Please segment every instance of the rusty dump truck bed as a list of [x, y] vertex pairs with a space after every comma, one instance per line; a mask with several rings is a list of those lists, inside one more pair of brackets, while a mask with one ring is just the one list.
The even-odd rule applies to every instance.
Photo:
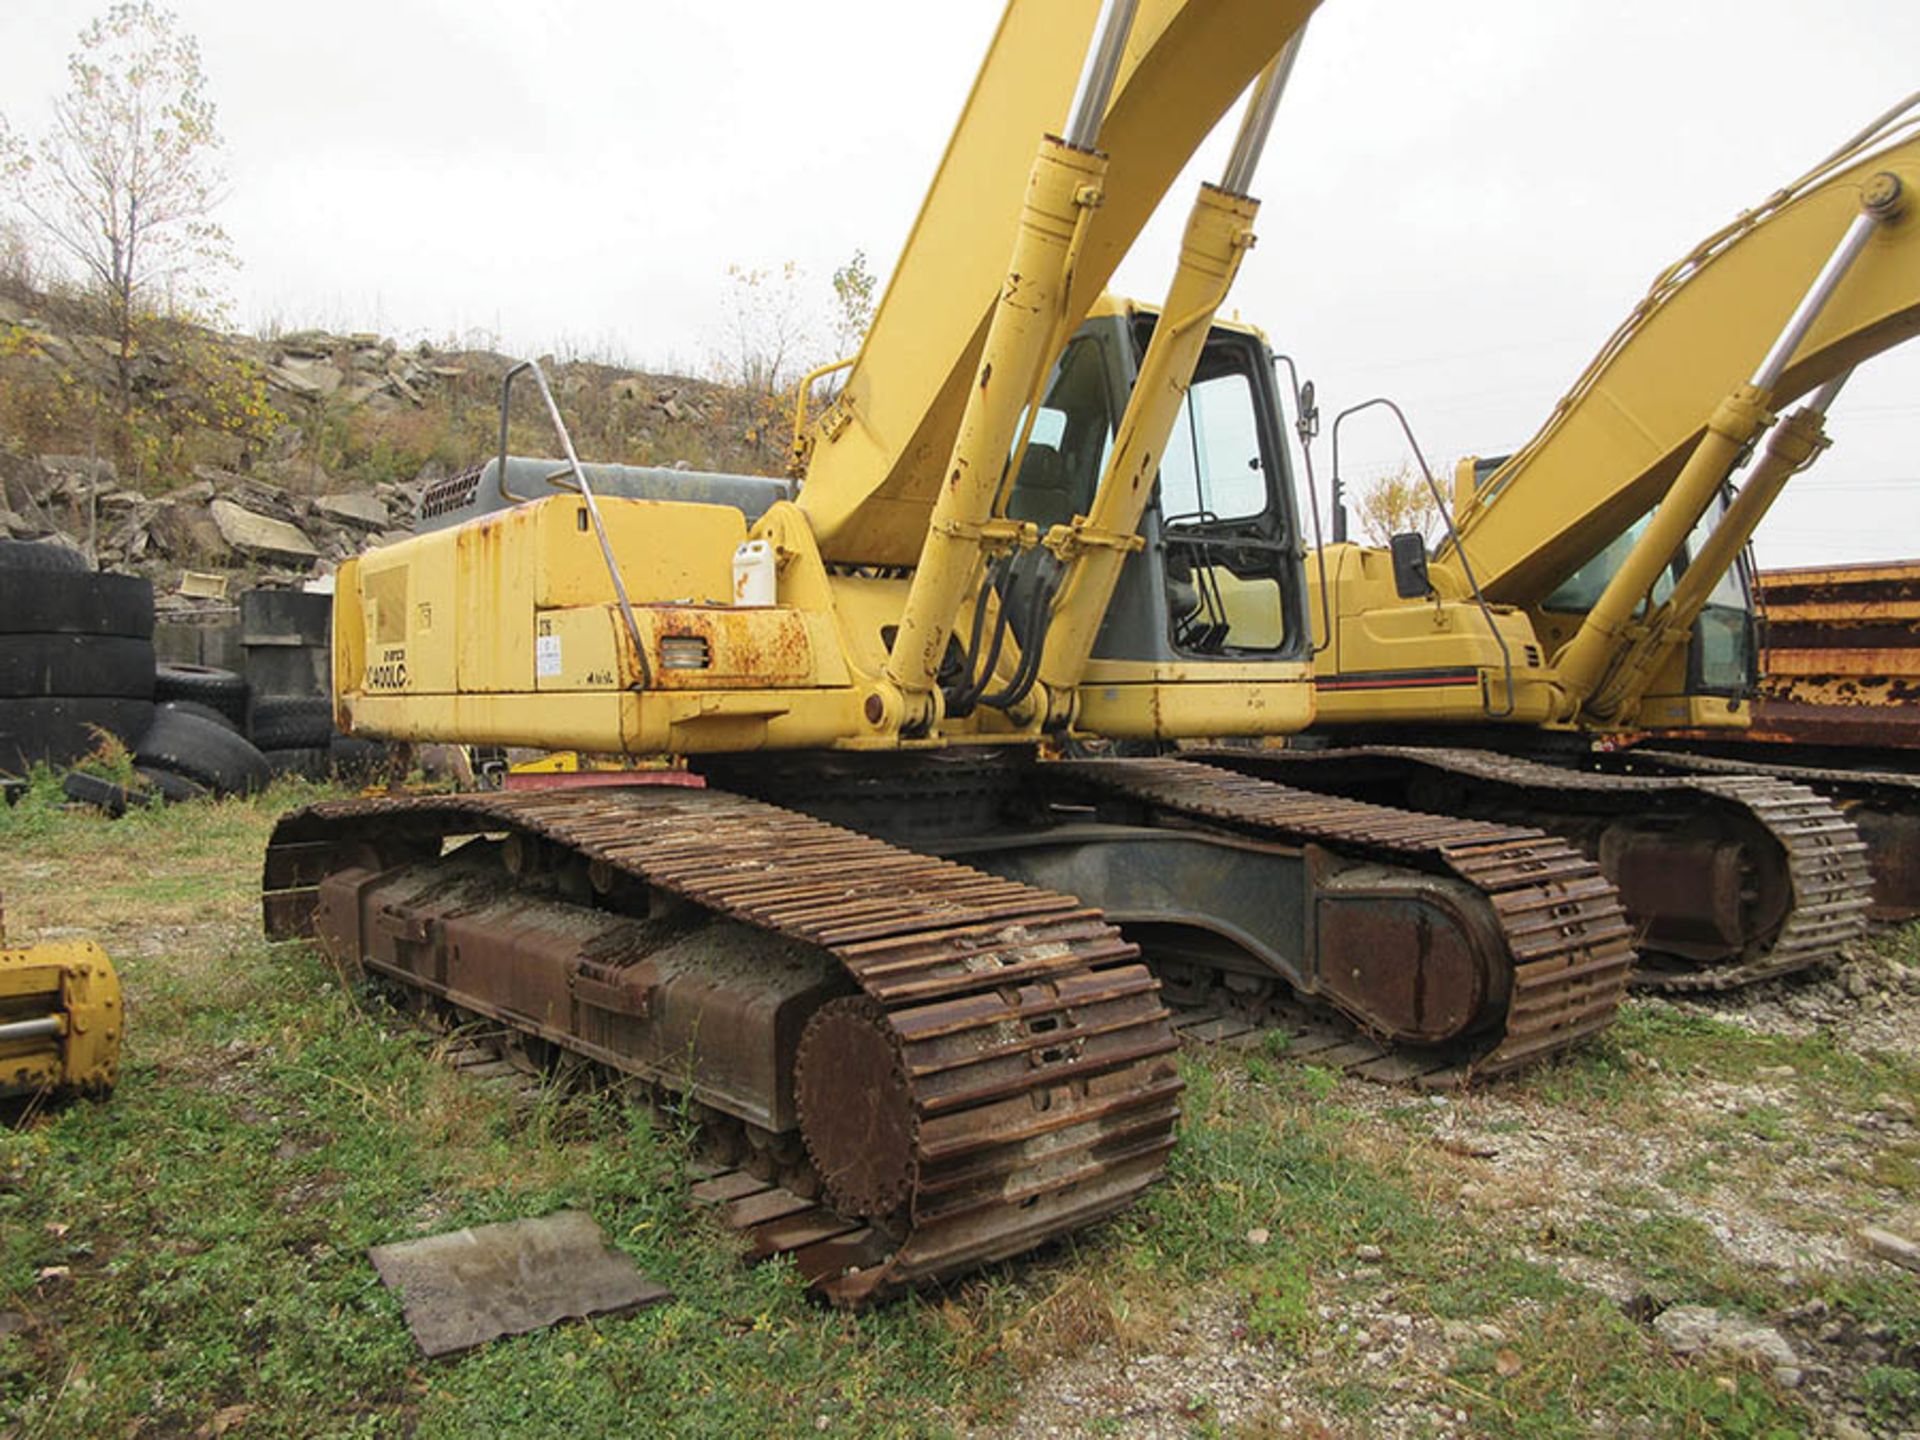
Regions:
[[1897, 561], [1769, 570], [1759, 573], [1759, 599], [1765, 619], [1762, 679], [1748, 741], [1857, 749], [1920, 749], [1920, 626], [1920, 558]]
[[1692, 773], [1752, 773], [1807, 786], [1838, 805], [1861, 833], [1873, 882], [1872, 918], [1895, 923], [1920, 918], [1920, 702], [1920, 559], [1760, 571], [1757, 600], [1765, 621], [1759, 687], [1747, 731], [1679, 731], [1653, 735], [1633, 750], [1633, 763]]

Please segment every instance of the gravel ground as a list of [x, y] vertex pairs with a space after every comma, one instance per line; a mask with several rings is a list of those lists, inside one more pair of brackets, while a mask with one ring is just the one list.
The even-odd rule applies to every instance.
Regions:
[[[1856, 1233], [1866, 1223], [1920, 1235], [1913, 1189], [1862, 1187], [1861, 1178], [1889, 1146], [1916, 1153], [1915, 1096], [1885, 1092], [1861, 1100], [1817, 1092], [1791, 1066], [1765, 1067], [1742, 1081], [1665, 1074], [1655, 1055], [1622, 1055], [1648, 1101], [1628, 1123], [1609, 1123], [1578, 1096], [1549, 1098], [1525, 1080], [1463, 1095], [1422, 1097], [1341, 1078], [1326, 1099], [1355, 1114], [1354, 1133], [1427, 1149], [1436, 1178], [1432, 1205], [1593, 1293], [1594, 1301], [1649, 1324], [1649, 1347], [1661, 1345], [1657, 1315], [1689, 1302], [1592, 1238], [1653, 1223], [1692, 1222], [1716, 1258], [1783, 1294], [1803, 1293], [1816, 1282], [1889, 1267], [1866, 1253]], [[1391, 1258], [1365, 1245], [1315, 1294], [1319, 1322], [1311, 1348], [1289, 1355], [1247, 1332], [1244, 1296], [1215, 1296], [1191, 1306], [1163, 1338], [1144, 1344], [1101, 1343], [1051, 1365], [992, 1436], [1189, 1436], [1197, 1434], [1435, 1437], [1474, 1434], [1448, 1370], [1468, 1351], [1508, 1365], [1507, 1339], [1528, 1326], [1525, 1302], [1477, 1321], [1442, 1320], [1396, 1304]], [[1826, 1034], [1847, 1053], [1920, 1056], [1920, 972], [1872, 955], [1815, 978], [1774, 982], [1750, 994], [1678, 1001], [1671, 1014], [1707, 1017], [1757, 1034], [1802, 1038]], [[1757, 1317], [1724, 1316], [1736, 1336], [1744, 1327], [1765, 1336], [1777, 1381], [1798, 1390], [1831, 1436], [1916, 1436], [1920, 1431], [1870, 1424], [1858, 1393], [1867, 1368], [1920, 1363], [1883, 1328], [1864, 1324], [1814, 1298]], [[1386, 1397], [1359, 1421], [1325, 1406], [1328, 1375], [1367, 1376]], [[1596, 1434], [1620, 1428], [1596, 1413]]]

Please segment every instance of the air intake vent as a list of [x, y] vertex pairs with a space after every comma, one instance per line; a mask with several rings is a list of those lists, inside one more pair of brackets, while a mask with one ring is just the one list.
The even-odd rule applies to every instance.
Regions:
[[1538, 646], [1529, 644], [1524, 647], [1523, 654], [1524, 665], [1529, 668], [1539, 668], [1543, 662], [1542, 652]]
[[457, 475], [433, 482], [423, 492], [418, 511], [419, 520], [427, 520], [469, 507], [476, 497], [482, 470], [473, 468]]
[[700, 635], [664, 635], [660, 641], [661, 661], [663, 668], [670, 670], [706, 670], [712, 665], [708, 638]]

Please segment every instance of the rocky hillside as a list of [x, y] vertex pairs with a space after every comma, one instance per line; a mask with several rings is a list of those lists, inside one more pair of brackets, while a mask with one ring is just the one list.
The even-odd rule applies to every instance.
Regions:
[[[513, 358], [490, 351], [402, 345], [378, 335], [316, 331], [256, 337], [180, 326], [134, 358], [133, 383], [143, 405], [165, 421], [161, 456], [115, 466], [101, 437], [102, 400], [87, 378], [111, 373], [113, 346], [89, 328], [86, 311], [68, 300], [15, 287], [0, 287], [0, 537], [59, 537], [92, 553], [102, 567], [148, 572], [169, 591], [182, 570], [234, 572], [250, 580], [304, 577], [410, 526], [422, 484], [484, 459], [496, 449], [500, 383]], [[784, 461], [781, 407], [766, 397], [701, 380], [542, 357], [583, 459], [776, 473]], [[520, 453], [558, 453], [532, 385], [516, 386], [510, 443]], [[219, 423], [246, 406], [244, 423]]]

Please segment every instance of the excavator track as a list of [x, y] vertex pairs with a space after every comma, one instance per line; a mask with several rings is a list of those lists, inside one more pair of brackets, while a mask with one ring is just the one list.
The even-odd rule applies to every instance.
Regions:
[[[1482, 894], [1505, 943], [1512, 968], [1509, 1001], [1502, 1026], [1441, 1048], [1398, 1046], [1363, 1027], [1344, 1035], [1328, 1023], [1330, 1016], [1289, 1005], [1264, 1023], [1288, 1031], [1290, 1053], [1370, 1079], [1442, 1087], [1507, 1073], [1550, 1057], [1609, 1026], [1623, 998], [1634, 960], [1630, 932], [1617, 892], [1592, 862], [1559, 838], [1534, 829], [1414, 813], [1302, 790], [1188, 759], [1059, 760], [1043, 768], [1089, 796], [1123, 798], [1163, 816], [1273, 843], [1320, 846], [1349, 859], [1370, 859], [1456, 879]], [[1191, 1011], [1175, 1021], [1182, 1033], [1197, 1040], [1239, 1043], [1251, 1027], [1246, 1022]]]
[[1489, 751], [1438, 747], [1345, 746], [1329, 750], [1207, 751], [1207, 759], [1250, 773], [1307, 779], [1312, 767], [1370, 759], [1389, 761], [1481, 785], [1497, 786], [1550, 825], [1566, 812], [1569, 793], [1620, 806], [1692, 793], [1733, 809], [1766, 834], [1782, 853], [1785, 893], [1774, 898], [1781, 917], [1763, 933], [1747, 937], [1736, 956], [1676, 969], [1642, 963], [1632, 976], [1635, 987], [1672, 992], [1725, 991], [1796, 972], [1826, 960], [1863, 935], [1871, 899], [1865, 845], [1855, 828], [1833, 804], [1804, 786], [1778, 778], [1741, 773], [1711, 776], [1632, 776], [1571, 769]]
[[1799, 785], [1815, 791], [1840, 808], [1857, 827], [1867, 847], [1867, 863], [1874, 883], [1870, 919], [1885, 923], [1904, 923], [1920, 917], [1920, 776], [1896, 771], [1864, 770], [1794, 764], [1670, 750], [1661, 747], [1637, 746], [1614, 754], [1612, 760], [1627, 767], [1690, 775], [1757, 775]]
[[[577, 863], [601, 893], [624, 883], [832, 958], [843, 994], [812, 1011], [793, 1062], [793, 1100], [811, 1165], [791, 1184], [731, 1169], [703, 1180], [695, 1197], [718, 1205], [759, 1256], [789, 1254], [812, 1288], [837, 1304], [856, 1306], [1020, 1253], [1119, 1211], [1162, 1175], [1179, 1113], [1174, 1037], [1155, 980], [1116, 928], [1072, 898], [920, 855], [757, 801], [710, 789], [640, 787], [564, 793], [476, 794], [338, 801], [289, 813], [277, 824], [264, 861], [266, 932], [277, 939], [320, 934], [343, 890], [418, 868], [421, 895], [452, 893], [459, 849], [440, 859], [445, 841], [491, 835]], [[663, 1079], [578, 1018], [590, 1004], [643, 1014], [646, 998], [616, 983], [636, 954], [610, 954], [604, 935], [568, 963], [573, 1017], [516, 1009], [513, 994], [473, 994], [435, 978], [433, 969], [363, 952], [352, 958], [393, 981], [647, 1081]], [[427, 956], [445, 918], [390, 905], [373, 919]], [[575, 904], [576, 921], [619, 918]]]

